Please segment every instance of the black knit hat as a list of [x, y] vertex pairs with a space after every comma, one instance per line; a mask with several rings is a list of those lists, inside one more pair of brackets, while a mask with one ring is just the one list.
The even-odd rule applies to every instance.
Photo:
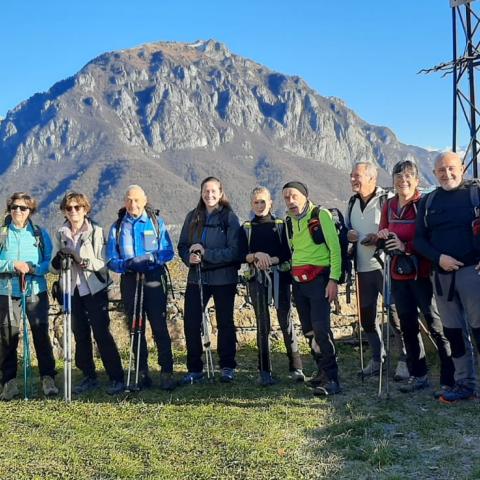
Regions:
[[304, 196], [308, 198], [308, 190], [307, 185], [301, 182], [297, 181], [292, 181], [287, 183], [282, 187], [282, 191], [288, 188], [294, 188], [301, 192]]

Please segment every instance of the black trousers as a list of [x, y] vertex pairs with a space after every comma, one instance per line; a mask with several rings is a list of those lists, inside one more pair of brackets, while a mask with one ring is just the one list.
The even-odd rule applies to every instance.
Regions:
[[[167, 283], [165, 272], [163, 268], [159, 269], [145, 273], [143, 285], [143, 302], [142, 309], [144, 318], [146, 317], [150, 323], [151, 329], [158, 353], [158, 362], [163, 373], [173, 373], [173, 358], [170, 335], [168, 330], [166, 318]], [[122, 299], [127, 316], [128, 325], [131, 330], [135, 313], [135, 293], [137, 286], [137, 273], [126, 273], [121, 276], [120, 284]], [[148, 371], [148, 353], [147, 344], [145, 336], [145, 325], [143, 325], [140, 346], [140, 370], [146, 374]], [[137, 353], [137, 342], [134, 342], [134, 353], [136, 359]]]
[[338, 382], [338, 369], [335, 346], [330, 321], [330, 304], [325, 297], [325, 291], [328, 280], [325, 276], [321, 275], [312, 281], [307, 283], [303, 283], [293, 282], [293, 293], [303, 332], [309, 341], [311, 346], [312, 354], [317, 364], [319, 370], [323, 370], [329, 379], [333, 380]]
[[96, 376], [92, 345], [92, 332], [100, 354], [103, 364], [108, 375], [111, 380], [123, 381], [124, 374], [118, 349], [109, 329], [110, 320], [108, 310], [108, 297], [106, 289], [91, 295], [80, 296], [77, 288], [75, 288], [72, 298], [72, 329], [74, 336], [76, 345], [75, 352], [75, 361], [76, 365], [83, 373], [87, 377], [95, 378]]
[[[20, 326], [22, 322], [22, 313], [21, 300], [17, 298], [11, 298], [11, 308], [9, 308], [9, 297], [4, 295], [0, 295], [0, 369], [2, 373], [2, 385], [16, 377], [17, 367], [17, 350], [19, 339]], [[56, 375], [55, 366], [55, 361], [48, 329], [48, 318], [49, 304], [47, 292], [42, 292], [37, 295], [27, 297], [26, 312], [29, 323], [34, 346], [38, 362], [40, 376], [49, 376], [53, 377]]]
[[450, 345], [444, 333], [442, 324], [433, 295], [433, 287], [429, 278], [419, 278], [415, 280], [400, 281], [392, 279], [392, 292], [396, 305], [407, 353], [407, 364], [411, 375], [418, 377], [427, 374], [427, 367], [423, 342], [421, 336], [419, 323], [418, 310], [422, 313], [430, 333], [437, 346], [440, 360], [440, 384], [454, 386], [454, 366], [452, 358]]
[[[259, 370], [271, 372], [270, 345], [269, 341], [271, 328], [271, 323], [270, 314], [268, 306], [268, 286], [265, 282], [259, 283], [256, 278], [249, 282], [248, 286], [250, 298], [254, 308], [257, 324], [257, 343], [259, 354], [259, 359], [258, 366]], [[290, 281], [280, 274], [278, 286], [278, 299], [277, 318], [281, 329], [289, 363], [289, 370], [302, 369], [302, 363], [299, 351], [297, 337], [293, 325], [291, 314], [291, 300]], [[273, 295], [276, 293], [272, 290]]]
[[[217, 347], [220, 368], [235, 368], [236, 340], [236, 333], [233, 319], [234, 305], [234, 300], [236, 292], [236, 284], [214, 286], [203, 284], [203, 290], [204, 307], [213, 295], [215, 307], [218, 332], [217, 341]], [[200, 291], [197, 284], [188, 283], [185, 294], [184, 305], [184, 329], [187, 351], [187, 368], [189, 372], [201, 372], [203, 368], [203, 362], [202, 358], [203, 348], [201, 337], [202, 312], [200, 298]]]

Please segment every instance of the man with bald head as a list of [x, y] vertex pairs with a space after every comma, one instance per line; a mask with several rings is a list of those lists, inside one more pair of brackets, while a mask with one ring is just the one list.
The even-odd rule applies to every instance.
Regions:
[[[143, 310], [149, 320], [154, 340], [158, 350], [158, 361], [161, 368], [161, 382], [160, 387], [166, 390], [172, 390], [176, 384], [173, 378], [173, 358], [170, 337], [166, 322], [167, 282], [165, 264], [174, 257], [173, 246], [164, 222], [148, 205], [148, 199], [143, 189], [138, 185], [129, 185], [124, 198], [124, 208], [120, 209], [118, 219], [111, 227], [107, 245], [108, 268], [121, 274], [120, 284], [122, 299], [127, 315], [130, 329], [132, 327], [133, 319], [136, 314], [135, 300], [143, 304]], [[148, 372], [148, 352], [144, 329], [142, 330], [139, 363], [140, 367], [139, 388], [150, 388], [152, 381]], [[134, 347], [135, 356], [138, 356], [136, 341]]]
[[460, 157], [455, 152], [444, 152], [437, 156], [434, 167], [434, 173], [439, 183], [439, 187], [424, 197], [420, 203], [417, 215], [416, 235], [414, 243], [416, 251], [432, 261], [434, 269], [433, 278], [434, 290], [445, 333], [450, 343], [455, 367], [455, 386], [452, 390], [445, 387], [439, 401], [446, 403], [472, 398], [475, 392], [476, 376], [474, 367], [473, 348], [468, 332], [469, 327], [478, 349], [480, 344], [480, 189], [477, 183], [464, 180], [465, 168]]

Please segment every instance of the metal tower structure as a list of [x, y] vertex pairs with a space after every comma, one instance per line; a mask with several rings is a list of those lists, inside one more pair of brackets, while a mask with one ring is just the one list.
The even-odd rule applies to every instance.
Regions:
[[451, 62], [441, 64], [421, 72], [429, 73], [435, 71], [442, 71], [446, 74], [452, 74], [453, 82], [453, 114], [452, 137], [452, 150], [456, 152], [459, 146], [460, 137], [464, 132], [469, 135], [467, 148], [465, 150], [463, 161], [468, 171], [474, 178], [478, 178], [478, 169], [480, 149], [480, 111], [477, 105], [476, 78], [477, 69], [480, 65], [480, 17], [478, 5], [474, 0], [450, 0], [452, 15], [453, 57]]

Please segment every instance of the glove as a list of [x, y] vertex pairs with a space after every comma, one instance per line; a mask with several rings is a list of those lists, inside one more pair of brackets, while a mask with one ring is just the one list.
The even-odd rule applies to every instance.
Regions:
[[73, 260], [75, 263], [79, 264], [83, 263], [81, 258], [75, 250], [71, 248], [63, 247], [59, 252], [62, 257], [70, 256]]
[[153, 254], [149, 253], [144, 255], [134, 257], [125, 261], [125, 266], [126, 270], [129, 270], [134, 272], [143, 273], [147, 271], [155, 262], [155, 258]]
[[60, 251], [53, 257], [53, 258], [51, 262], [52, 267], [56, 270], [60, 270], [61, 269], [61, 265], [62, 255]]

